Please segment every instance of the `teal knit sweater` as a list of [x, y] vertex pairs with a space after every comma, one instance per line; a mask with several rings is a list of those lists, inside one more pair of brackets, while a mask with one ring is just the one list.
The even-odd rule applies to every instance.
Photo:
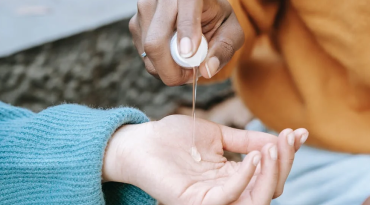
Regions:
[[110, 137], [118, 127], [124, 124], [134, 124], [146, 122], [148, 118], [140, 111], [130, 108], [120, 108], [107, 110], [93, 109], [84, 106], [67, 104], [51, 107], [37, 114], [25, 109], [19, 108], [0, 102], [0, 204], [106, 204], [156, 204], [155, 200], [138, 188], [131, 185], [119, 183], [101, 183], [102, 165], [105, 148]]

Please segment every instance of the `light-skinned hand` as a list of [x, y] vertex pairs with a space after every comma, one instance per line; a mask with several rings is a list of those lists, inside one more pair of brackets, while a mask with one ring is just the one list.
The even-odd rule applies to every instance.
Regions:
[[216, 74], [232, 57], [235, 52], [241, 47], [244, 41], [244, 34], [232, 9], [231, 6], [227, 0], [138, 0], [138, 12], [131, 20], [129, 26], [131, 32], [133, 36], [134, 43], [139, 53], [146, 52], [147, 56], [143, 58], [147, 71], [153, 75], [160, 78], [166, 85], [172, 86], [181, 85], [191, 81], [193, 73], [192, 69], [181, 69], [173, 60], [170, 53], [170, 41], [176, 29], [178, 33], [178, 43], [179, 53], [184, 57], [189, 57], [196, 53], [203, 33], [209, 43], [209, 51], [205, 61], [201, 64], [199, 69], [202, 76], [206, 78], [210, 78]]
[[[135, 125], [126, 125], [116, 131], [112, 137], [107, 147], [103, 167], [103, 180], [130, 183], [140, 188], [164, 204], [256, 204], [260, 205], [269, 204], [271, 200], [281, 194], [286, 180], [292, 166], [295, 153], [308, 136], [307, 130], [303, 129], [294, 130], [288, 129], [282, 131], [278, 137], [265, 133], [234, 129], [200, 119], [196, 119], [196, 137], [195, 144], [200, 153], [202, 158], [201, 162], [194, 161], [191, 155], [193, 119], [187, 116], [177, 115], [166, 117], [161, 120]], [[223, 156], [223, 150], [240, 153], [247, 154], [242, 162], [227, 161]]]

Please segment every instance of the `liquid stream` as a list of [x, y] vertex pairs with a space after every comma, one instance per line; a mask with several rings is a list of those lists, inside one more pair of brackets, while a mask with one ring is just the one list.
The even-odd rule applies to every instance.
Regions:
[[193, 126], [192, 141], [191, 154], [192, 158], [197, 162], [200, 162], [201, 160], [201, 156], [197, 149], [195, 145], [195, 138], [196, 122], [195, 111], [196, 95], [197, 85], [198, 75], [198, 71], [199, 67], [193, 67], [193, 91], [192, 108]]

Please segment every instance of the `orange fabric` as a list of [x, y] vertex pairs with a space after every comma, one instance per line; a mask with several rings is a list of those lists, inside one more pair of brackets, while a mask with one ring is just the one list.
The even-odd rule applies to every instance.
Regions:
[[218, 73], [211, 81], [224, 80], [232, 75], [233, 81], [238, 94], [252, 112], [270, 128], [279, 131], [287, 127], [295, 128], [304, 127], [310, 131], [310, 137], [307, 144], [331, 150], [355, 153], [370, 153], [370, 2], [366, 0], [297, 0], [285, 1], [263, 0], [230, 0], [245, 33], [246, 39], [245, 43], [229, 64]]

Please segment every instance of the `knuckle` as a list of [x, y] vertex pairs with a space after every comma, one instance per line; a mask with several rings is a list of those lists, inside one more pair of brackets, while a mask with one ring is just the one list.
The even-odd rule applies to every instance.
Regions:
[[161, 55], [162, 52], [161, 45], [163, 45], [161, 41], [153, 38], [147, 38], [144, 43], [144, 49], [146, 53], [152, 57], [156, 58], [154, 57]]
[[225, 61], [229, 61], [231, 59], [235, 52], [235, 48], [234, 48], [232, 40], [224, 38], [222, 39], [220, 39], [220, 46], [222, 49], [222, 51], [223, 57]]
[[139, 13], [143, 13], [143, 10], [144, 12], [146, 7], [147, 1], [148, 0], [138, 0], [137, 3], [138, 14]]
[[145, 63], [145, 67], [148, 73], [152, 75], [158, 75], [158, 73], [153, 66], [148, 64], [149, 63]]
[[157, 71], [152, 64], [146, 61], [144, 61], [145, 63], [145, 68], [148, 73], [157, 79], [161, 80], [160, 79], [160, 78]]
[[180, 19], [177, 24], [179, 28], [185, 29], [189, 29], [193, 27], [194, 24], [195, 26], [196, 21], [195, 23], [195, 19], [183, 18], [184, 19]]
[[177, 30], [180, 36], [185, 36], [189, 37], [192, 36], [193, 31], [197, 29], [193, 26], [198, 24], [197, 23], [195, 20], [196, 19], [190, 19], [186, 18], [184, 19], [179, 19], [177, 23]]
[[137, 9], [139, 14], [141, 15], [142, 14], [146, 14], [150, 9], [151, 11], [151, 8], [155, 7], [155, 2], [156, 4], [155, 0], [138, 0], [137, 3]]
[[129, 30], [131, 33], [132, 34], [137, 33], [137, 18], [135, 14], [130, 20], [129, 23]]

